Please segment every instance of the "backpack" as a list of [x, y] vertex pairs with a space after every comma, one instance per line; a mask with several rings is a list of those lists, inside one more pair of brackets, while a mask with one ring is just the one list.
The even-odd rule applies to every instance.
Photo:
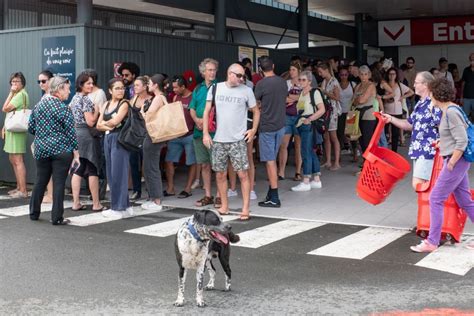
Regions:
[[[474, 162], [474, 126], [470, 121], [463, 110], [460, 107], [456, 106], [448, 106], [448, 110], [450, 108], [456, 108], [462, 115], [466, 124], [468, 125], [466, 129], [466, 131], [468, 139], [468, 143], [465, 150], [463, 154], [464, 159], [469, 162]], [[448, 129], [449, 127], [449, 123], [447, 115], [447, 110], [446, 112], [446, 117], [448, 124]]]
[[313, 107], [315, 114], [317, 110], [315, 101], [314, 94], [317, 90], [320, 94], [322, 98], [325, 109], [325, 111], [323, 115], [319, 118], [311, 122], [314, 129], [315, 129], [319, 132], [317, 133], [323, 134], [328, 130], [332, 112], [333, 111], [331, 103], [328, 97], [323, 93], [321, 91], [319, 88], [313, 88], [310, 92], [310, 97], [311, 103]]
[[129, 105], [128, 117], [118, 136], [118, 141], [123, 147], [129, 151], [138, 151], [142, 149], [144, 140], [147, 133], [144, 120], [140, 114], [140, 110], [134, 106], [136, 101], [136, 98], [133, 105]]

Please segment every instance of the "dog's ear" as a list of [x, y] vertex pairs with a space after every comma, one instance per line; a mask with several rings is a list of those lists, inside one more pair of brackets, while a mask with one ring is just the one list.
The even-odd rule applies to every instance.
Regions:
[[204, 224], [205, 218], [205, 210], [197, 210], [194, 214], [194, 221], [200, 224]]

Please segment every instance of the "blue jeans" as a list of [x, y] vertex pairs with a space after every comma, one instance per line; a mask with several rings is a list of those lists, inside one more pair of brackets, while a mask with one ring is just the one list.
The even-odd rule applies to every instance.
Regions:
[[104, 141], [104, 148], [106, 164], [107, 178], [110, 189], [110, 209], [117, 211], [125, 211], [130, 205], [128, 193], [129, 156], [129, 152], [118, 143], [118, 132], [113, 132], [106, 135]]
[[304, 124], [297, 128], [301, 139], [301, 152], [303, 164], [303, 175], [308, 178], [312, 175], [320, 175], [320, 162], [313, 149], [313, 131], [310, 125], [306, 125]]
[[468, 117], [470, 117], [471, 112], [474, 112], [474, 99], [468, 99], [464, 98], [463, 101], [463, 109], [467, 116]]

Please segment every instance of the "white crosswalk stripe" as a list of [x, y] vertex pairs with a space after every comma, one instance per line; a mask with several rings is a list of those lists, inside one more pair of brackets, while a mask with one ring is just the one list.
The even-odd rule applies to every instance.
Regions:
[[279, 222], [254, 229], [239, 234], [241, 240], [233, 246], [251, 248], [258, 248], [294, 235], [325, 225], [325, 223], [307, 221], [289, 220], [285, 220]]
[[[128, 233], [144, 235], [158, 237], [166, 237], [171, 236], [177, 233], [179, 227], [188, 217], [182, 218], [168, 221], [147, 226], [134, 229], [127, 230], [124, 232]], [[224, 222], [226, 222], [237, 219], [239, 217], [232, 215], [228, 215], [223, 217]]]
[[[79, 216], [71, 217], [67, 218], [71, 221], [70, 225], [83, 227], [100, 224], [116, 221], [122, 219], [118, 218], [104, 217], [100, 211], [96, 213], [91, 213]], [[159, 212], [155, 210], [144, 210], [139, 207], [133, 207], [134, 211], [134, 215], [129, 217], [129, 218], [146, 215]]]
[[[0, 209], [0, 215], [10, 216], [15, 217], [28, 215], [29, 213], [29, 205], [20, 205], [22, 206], [18, 206], [9, 208]], [[51, 210], [52, 204], [42, 204], [41, 207], [41, 212], [50, 212]], [[73, 206], [71, 201], [64, 201], [64, 208], [68, 208]]]
[[5, 219], [9, 217], [4, 216], [0, 216], [0, 219]]
[[354, 259], [362, 259], [391, 243], [401, 237], [409, 233], [409, 231], [383, 228], [370, 227], [360, 231], [326, 245], [310, 252], [307, 254], [314, 255], [336, 257]]
[[463, 276], [469, 272], [474, 266], [474, 251], [465, 248], [465, 246], [468, 241], [453, 245], [444, 245], [424, 258], [415, 264], [417, 266], [451, 273]]

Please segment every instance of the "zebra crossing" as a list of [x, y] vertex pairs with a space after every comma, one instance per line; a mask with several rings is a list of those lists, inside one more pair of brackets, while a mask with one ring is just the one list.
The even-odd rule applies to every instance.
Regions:
[[[239, 234], [241, 241], [232, 246], [241, 248], [254, 249], [275, 245], [291, 238], [298, 238], [307, 233], [311, 233], [314, 238], [325, 238], [317, 232], [323, 228], [327, 229], [332, 225], [345, 226], [341, 224], [333, 224], [324, 222], [254, 216], [250, 222], [243, 223], [237, 221], [238, 215], [223, 216], [223, 221], [231, 223], [240, 223], [234, 226], [234, 231]], [[347, 233], [343, 233], [336, 239], [305, 253], [309, 256], [338, 258], [342, 259], [363, 260], [412, 233], [407, 230], [376, 227], [357, 227], [358, 231]], [[111, 225], [117, 221], [125, 221], [136, 218], [144, 218], [139, 223], [139, 227], [121, 230], [125, 234], [146, 236], [152, 238], [165, 238], [173, 236], [177, 231], [180, 225], [192, 214], [192, 210], [177, 209], [169, 206], [160, 211], [141, 210], [140, 206], [134, 206], [134, 216], [124, 220], [103, 217], [100, 213], [84, 213], [80, 215], [66, 210], [66, 217], [71, 220], [71, 226], [79, 228], [85, 228], [97, 225]], [[466, 237], [462, 243], [454, 245], [443, 245], [436, 251], [430, 254], [419, 254], [420, 258], [415, 264], [407, 262], [406, 264], [445, 272], [461, 276], [465, 276], [474, 266], [474, 251], [465, 249], [464, 244], [474, 237]], [[28, 215], [28, 205], [20, 205], [7, 208], [0, 208], [0, 219], [6, 220]], [[42, 212], [50, 212], [51, 205], [43, 205]], [[305, 238], [305, 247], [310, 247], [311, 239]], [[65, 201], [65, 208], [71, 208], [71, 201]], [[407, 255], [414, 255], [406, 248]], [[413, 242], [418, 241], [413, 235]], [[147, 221], [153, 220], [152, 225]]]

